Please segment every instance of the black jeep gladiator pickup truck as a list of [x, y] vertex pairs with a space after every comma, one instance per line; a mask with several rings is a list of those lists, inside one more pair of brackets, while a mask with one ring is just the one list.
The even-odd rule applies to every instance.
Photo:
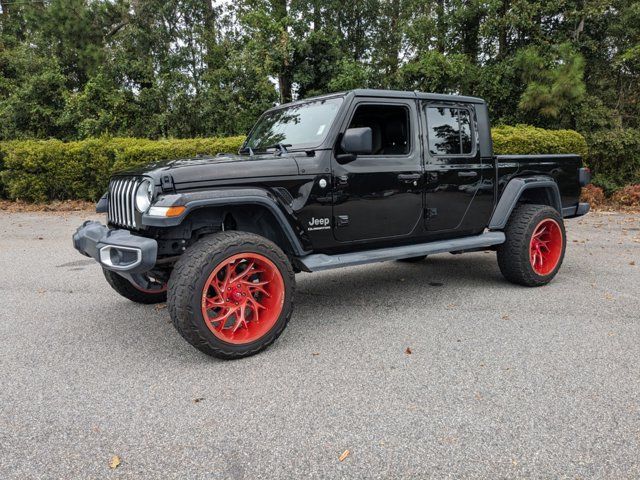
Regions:
[[86, 221], [73, 236], [74, 248], [100, 262], [107, 281], [120, 295], [139, 303], [167, 302], [176, 330], [192, 345], [210, 355], [223, 358], [239, 358], [259, 352], [274, 342], [284, 329], [292, 313], [296, 271], [309, 272], [389, 260], [420, 261], [430, 254], [495, 249], [501, 273], [510, 281], [531, 287], [548, 284], [560, 268], [566, 247], [563, 219], [586, 215], [590, 205], [579, 202], [580, 190], [591, 178], [578, 155], [493, 155], [487, 106], [481, 98], [395, 91], [355, 90], [290, 103], [270, 109], [261, 116], [238, 153], [162, 161], [138, 170], [114, 175], [96, 210], [107, 213], [108, 225]]

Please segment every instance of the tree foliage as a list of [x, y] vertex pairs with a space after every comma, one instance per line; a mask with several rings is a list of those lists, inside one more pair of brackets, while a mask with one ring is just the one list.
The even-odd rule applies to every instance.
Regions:
[[245, 133], [262, 110], [278, 102], [357, 87], [406, 89], [475, 95], [486, 98], [496, 124], [526, 123], [549, 128], [575, 128], [587, 134], [603, 130], [640, 127], [640, 4], [635, 0], [538, 0], [364, 0], [356, 2], [329, 0], [242, 0], [222, 2], [210, 0], [0, 0], [0, 139], [53, 138], [72, 140], [108, 135], [155, 138], [215, 136]]

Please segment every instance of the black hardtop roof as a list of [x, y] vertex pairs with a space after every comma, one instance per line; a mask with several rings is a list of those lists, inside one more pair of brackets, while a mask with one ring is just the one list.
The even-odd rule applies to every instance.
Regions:
[[456, 95], [429, 93], [414, 91], [406, 91], [374, 89], [356, 89], [346, 93], [352, 92], [355, 96], [378, 97], [407, 98], [415, 98], [440, 101], [475, 103], [485, 103], [483, 99], [475, 97]]
[[398, 98], [414, 98], [447, 102], [457, 102], [483, 104], [486, 102], [482, 99], [477, 97], [444, 94], [428, 93], [413, 91], [388, 90], [381, 89], [356, 89], [348, 91], [338, 92], [329, 94], [302, 99], [275, 107], [277, 109], [291, 105], [299, 104], [317, 100], [333, 98], [340, 96], [352, 95], [358, 97]]

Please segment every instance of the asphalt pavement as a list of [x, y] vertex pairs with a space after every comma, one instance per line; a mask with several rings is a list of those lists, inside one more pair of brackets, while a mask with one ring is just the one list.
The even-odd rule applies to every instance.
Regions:
[[567, 222], [569, 241], [564, 266], [551, 285], [533, 290], [503, 281], [493, 252], [434, 256], [419, 264], [387, 263], [297, 276], [298, 291], [294, 315], [286, 331], [270, 349], [254, 357], [232, 362], [210, 358], [189, 346], [173, 328], [166, 308], [133, 304], [110, 290], [97, 265], [71, 248], [71, 234], [82, 220], [96, 214], [0, 214], [0, 479], [177, 478], [238, 479], [357, 478], [640, 478], [640, 215], [596, 214]]

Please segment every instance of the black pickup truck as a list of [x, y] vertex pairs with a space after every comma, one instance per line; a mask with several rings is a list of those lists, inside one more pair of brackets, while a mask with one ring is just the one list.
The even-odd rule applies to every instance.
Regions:
[[281, 334], [291, 316], [295, 286], [295, 274], [391, 260], [418, 262], [430, 254], [495, 249], [501, 273], [510, 281], [527, 286], [547, 285], [561, 267], [566, 245], [563, 219], [587, 214], [590, 205], [579, 202], [580, 190], [591, 178], [578, 155], [494, 156], [487, 107], [481, 98], [397, 91], [357, 90], [298, 101], [272, 108], [261, 116], [238, 153], [164, 161], [113, 176], [109, 188], [96, 207], [98, 212], [107, 212], [108, 225], [86, 221], [72, 237], [76, 250], [99, 261], [109, 284], [123, 296], [138, 303], [166, 302], [176, 330], [191, 344], [207, 354], [223, 358], [242, 358], [266, 348]]

